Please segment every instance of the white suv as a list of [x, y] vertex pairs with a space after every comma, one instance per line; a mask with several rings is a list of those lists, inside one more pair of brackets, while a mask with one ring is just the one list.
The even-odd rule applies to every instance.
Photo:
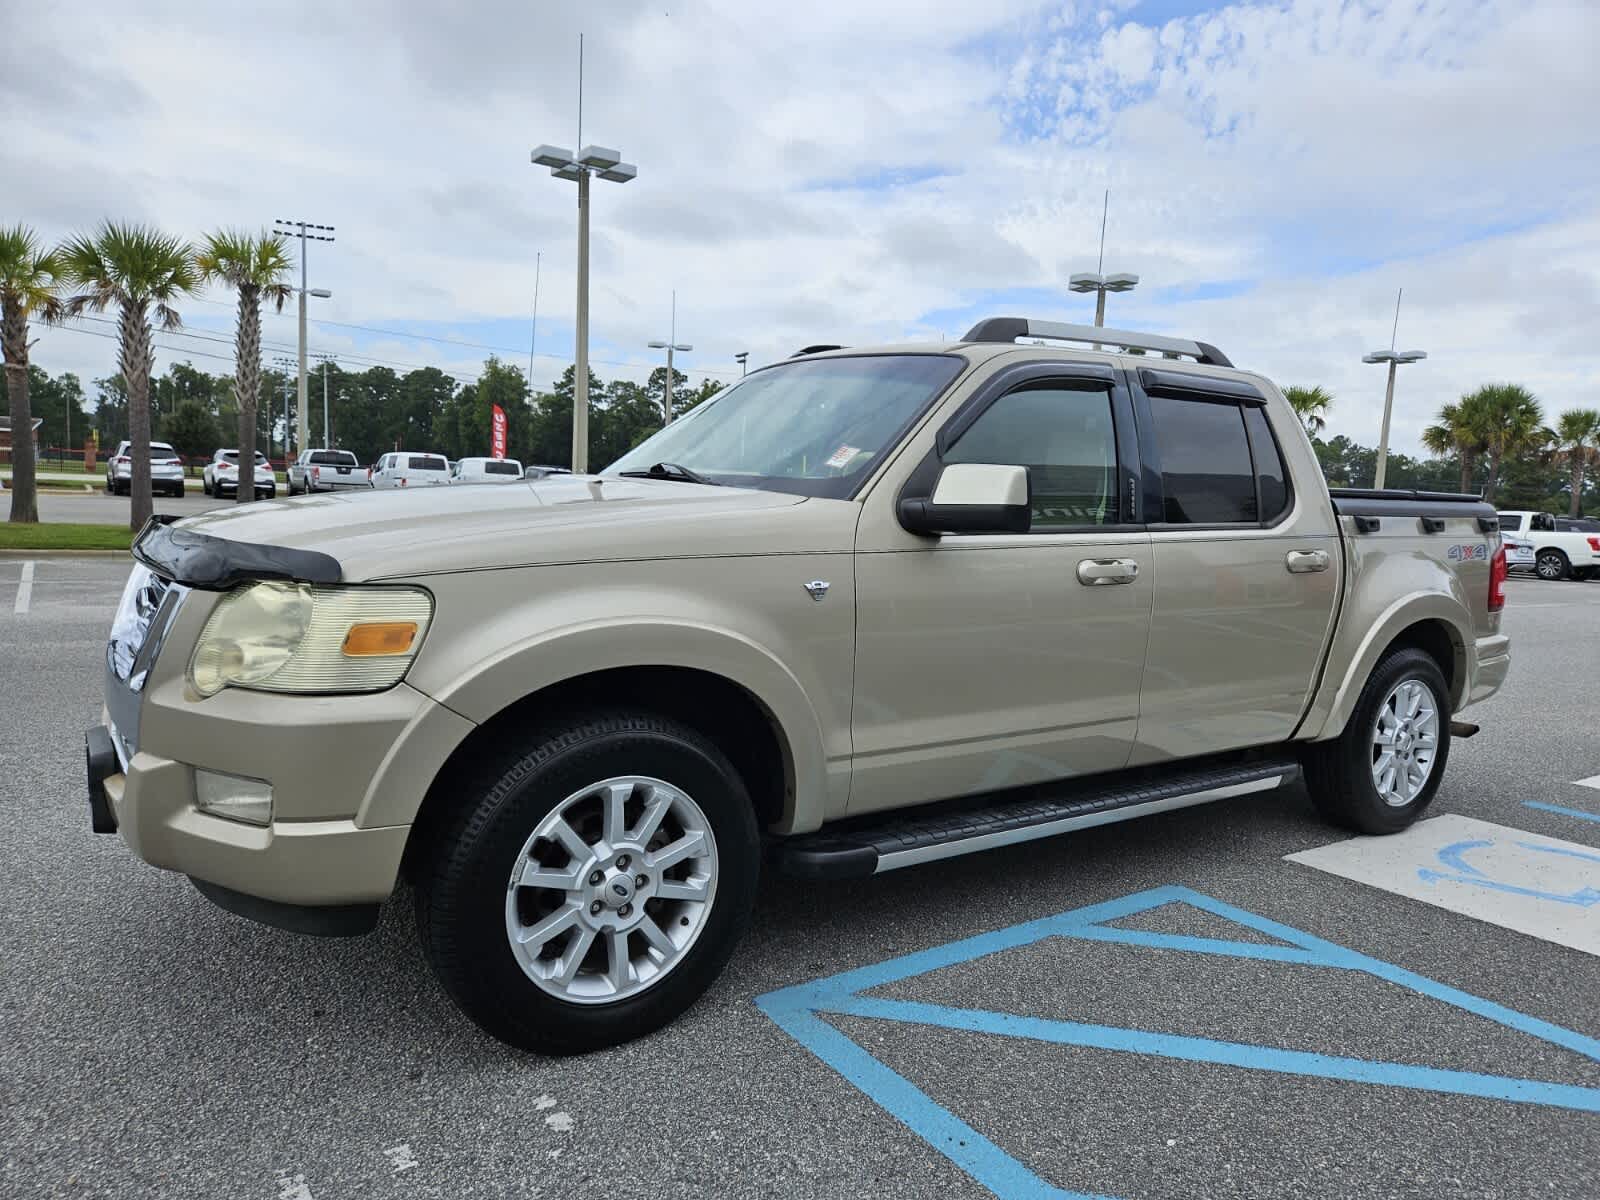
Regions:
[[[235, 449], [218, 449], [203, 471], [203, 489], [206, 495], [221, 497], [236, 496], [238, 491], [238, 473], [239, 451]], [[254, 488], [257, 498], [275, 498], [275, 478], [269, 462], [261, 452], [257, 451], [255, 455]]]
[[[152, 494], [184, 495], [184, 469], [173, 447], [168, 443], [152, 441], [150, 447]], [[108, 493], [118, 495], [130, 492], [132, 460], [130, 454], [131, 441], [124, 440], [119, 443], [116, 453], [107, 462], [105, 486]]]

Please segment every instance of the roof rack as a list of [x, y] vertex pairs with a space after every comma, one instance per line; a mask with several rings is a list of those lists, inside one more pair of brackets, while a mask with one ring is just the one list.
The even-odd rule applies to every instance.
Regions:
[[1191, 356], [1203, 364], [1232, 367], [1232, 362], [1217, 348], [1204, 342], [1122, 330], [1011, 317], [996, 317], [980, 321], [963, 337], [963, 342], [1008, 343], [1024, 337], [1107, 345]]
[[835, 344], [817, 344], [804, 347], [789, 357], [798, 357], [812, 354], [844, 349], [844, 346]]

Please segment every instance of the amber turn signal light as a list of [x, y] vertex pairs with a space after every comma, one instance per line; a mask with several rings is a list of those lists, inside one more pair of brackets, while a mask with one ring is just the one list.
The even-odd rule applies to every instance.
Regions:
[[418, 623], [406, 621], [402, 622], [377, 622], [357, 624], [351, 627], [345, 637], [341, 652], [346, 656], [359, 657], [400, 655], [409, 651], [418, 631]]

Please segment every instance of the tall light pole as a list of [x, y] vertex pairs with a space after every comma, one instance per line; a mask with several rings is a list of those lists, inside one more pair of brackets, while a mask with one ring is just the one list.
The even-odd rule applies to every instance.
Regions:
[[1126, 273], [1103, 274], [1105, 232], [1109, 201], [1109, 188], [1104, 197], [1099, 256], [1096, 273], [1083, 272], [1070, 275], [1069, 290], [1076, 293], [1096, 293], [1095, 327], [1104, 327], [1106, 293], [1111, 292], [1125, 292], [1133, 290], [1139, 282], [1139, 275]]
[[[273, 360], [282, 373], [284, 414], [284, 450], [285, 468], [287, 469], [289, 456], [288, 445], [290, 422], [289, 387], [289, 374], [295, 365], [295, 361], [285, 356], [278, 356]], [[272, 445], [269, 423], [269, 443], [268, 448], [269, 470]], [[305, 406], [302, 400], [302, 413]]]
[[529, 156], [534, 164], [549, 167], [554, 177], [576, 182], [578, 186], [578, 262], [575, 331], [576, 337], [574, 409], [571, 470], [577, 474], [587, 473], [588, 429], [588, 314], [589, 275], [589, 185], [591, 173], [603, 180], [624, 183], [636, 177], [636, 166], [621, 161], [620, 152], [595, 145], [582, 145], [582, 38], [580, 34], [578, 125], [578, 142], [581, 146], [576, 155], [563, 148], [547, 144], [536, 147]]
[[674, 420], [673, 413], [672, 400], [674, 381], [674, 372], [673, 357], [675, 352], [688, 352], [693, 350], [693, 346], [688, 344], [677, 344], [675, 340], [675, 289], [672, 294], [671, 336], [668, 341], [652, 341], [647, 344], [649, 348], [666, 350], [666, 372], [664, 388], [664, 424], [669, 424]]
[[749, 352], [739, 352], [734, 356], [741, 369], [741, 379], [747, 374], [747, 361], [749, 356]]
[[[296, 436], [298, 446], [303, 449], [309, 437], [307, 407], [307, 294], [327, 299], [332, 293], [324, 289], [307, 289], [307, 244], [310, 239], [331, 243], [336, 240], [332, 235], [335, 227], [298, 220], [275, 219], [274, 225], [279, 226], [278, 232], [298, 237], [301, 243], [300, 253], [301, 281], [298, 291], [298, 378], [297, 397], [299, 406]], [[285, 435], [286, 459], [287, 455], [288, 432], [286, 426]], [[310, 234], [309, 229], [325, 232]]]
[[1363, 363], [1386, 363], [1388, 367], [1386, 394], [1380, 434], [1374, 485], [1376, 489], [1384, 489], [1386, 480], [1386, 466], [1396, 374], [1399, 365], [1424, 360], [1427, 352], [1419, 350], [1398, 352], [1394, 349], [1403, 287], [1397, 294], [1396, 308], [1390, 349], [1375, 351], [1363, 356]]
[[532, 323], [530, 339], [530, 348], [529, 365], [527, 379], [531, 398], [533, 390], [533, 378], [537, 333], [537, 322], [539, 298], [540, 270], [542, 263], [542, 251], [536, 254], [536, 273], [533, 300]]
[[327, 368], [330, 363], [334, 361], [333, 356], [320, 353], [317, 357], [321, 368], [323, 387], [323, 414], [324, 418], [323, 435], [323, 446], [330, 448], [334, 447], [335, 443], [332, 436], [330, 420], [329, 391]]

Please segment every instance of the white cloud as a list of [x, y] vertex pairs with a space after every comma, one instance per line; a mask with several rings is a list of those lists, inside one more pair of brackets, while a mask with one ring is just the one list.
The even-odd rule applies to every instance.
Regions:
[[[1205, 337], [1285, 382], [1323, 382], [1339, 395], [1331, 426], [1371, 442], [1382, 382], [1359, 354], [1386, 342], [1394, 288], [1407, 287], [1400, 339], [1431, 352], [1402, 378], [1396, 437], [1405, 448], [1439, 401], [1491, 378], [1528, 381], [1553, 409], [1596, 400], [1591, 344], [1600, 286], [1600, 85], [1588, 62], [1600, 40], [1597, 6], [1559, 0], [1246, 3], [1152, 25], [1135, 5], [856, 3], [647, 5], [633, 0], [589, 22], [583, 138], [621, 148], [641, 171], [626, 187], [595, 184], [593, 336], [646, 370], [677, 288], [680, 336], [698, 346], [688, 365], [729, 370], [737, 349], [761, 362], [817, 340], [878, 341], [916, 332], [958, 335], [970, 307], [1016, 305], [986, 296], [1061, 288], [1067, 273], [1093, 264], [1103, 188], [1113, 191], [1106, 267], [1141, 273], [1141, 291], [1112, 300], [1112, 319]], [[444, 335], [515, 345], [527, 336], [459, 332], [487, 320], [525, 329], [536, 251], [542, 251], [541, 350], [571, 325], [574, 190], [526, 162], [530, 145], [576, 137], [576, 42], [584, 9], [506, 4], [279, 4], [267, 9], [91, 1], [37, 9], [0, 48], [0, 99], [10, 120], [0, 151], [0, 221], [23, 220], [56, 237], [113, 214], [189, 233], [295, 215], [338, 225], [338, 244], [313, 250], [312, 282], [336, 292], [318, 311], [357, 325], [435, 322]], [[470, 371], [480, 352], [317, 328], [320, 346]], [[36, 357], [47, 368], [109, 373], [112, 342], [46, 330]], [[1227, 299], [1181, 300], [1194, 287], [1233, 281], [1245, 288]], [[1082, 299], [1062, 294], [1037, 315], [1084, 318]], [[227, 310], [192, 305], [215, 328]], [[50, 47], [73, 46], [70, 73]]]

